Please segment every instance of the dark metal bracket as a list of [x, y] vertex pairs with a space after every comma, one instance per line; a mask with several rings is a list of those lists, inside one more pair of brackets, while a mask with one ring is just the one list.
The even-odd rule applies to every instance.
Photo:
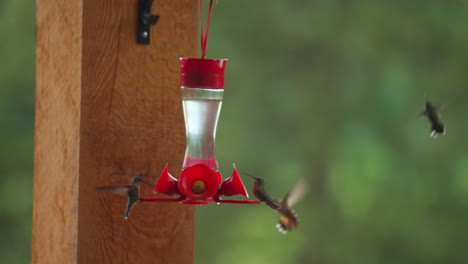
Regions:
[[150, 26], [156, 24], [160, 16], [151, 14], [151, 9], [153, 0], [139, 0], [138, 7], [138, 12], [137, 35], [137, 43], [142, 44], [150, 44]]

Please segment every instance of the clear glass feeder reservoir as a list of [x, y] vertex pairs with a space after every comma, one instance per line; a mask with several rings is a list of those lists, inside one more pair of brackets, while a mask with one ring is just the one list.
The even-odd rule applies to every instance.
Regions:
[[181, 88], [186, 130], [187, 142], [186, 150], [182, 169], [201, 163], [206, 165], [215, 171], [219, 170], [215, 154], [215, 141], [217, 125], [222, 103], [224, 88], [224, 72], [227, 60], [223, 60], [186, 58], [181, 58]]

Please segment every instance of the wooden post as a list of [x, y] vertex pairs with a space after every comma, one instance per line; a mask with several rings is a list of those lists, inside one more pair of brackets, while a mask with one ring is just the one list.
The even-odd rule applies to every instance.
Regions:
[[[127, 198], [109, 193], [95, 191], [95, 186], [127, 184], [137, 173], [144, 173], [147, 181], [154, 183], [167, 162], [172, 170], [180, 168], [185, 148], [185, 133], [179, 85], [179, 57], [193, 57], [197, 55], [197, 0], [154, 0], [152, 12], [160, 16], [158, 23], [151, 27], [151, 43], [147, 45], [136, 44], [137, 0], [37, 0], [37, 66], [34, 197], [32, 264], [51, 263], [193, 263], [194, 206], [173, 203], [138, 203], [127, 221], [122, 218]], [[147, 186], [143, 188], [143, 196], [150, 196], [151, 188]]]

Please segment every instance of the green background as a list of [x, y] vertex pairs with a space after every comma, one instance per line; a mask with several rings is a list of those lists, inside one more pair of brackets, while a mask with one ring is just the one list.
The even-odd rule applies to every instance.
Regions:
[[[228, 59], [225, 96], [217, 135], [217, 151], [222, 173], [227, 177], [232, 171], [231, 163], [236, 163], [239, 169], [264, 178], [271, 194], [281, 198], [299, 178], [305, 177], [310, 185], [309, 195], [295, 207], [301, 221], [298, 229], [284, 236], [275, 230], [278, 214], [265, 206], [211, 205], [197, 207], [196, 264], [277, 263], [355, 264], [380, 263], [468, 263], [468, 136], [467, 108], [468, 84], [468, 6], [466, 1], [288, 0], [253, 1], [249, 0], [220, 0], [214, 9], [207, 57]], [[3, 263], [29, 263], [31, 240], [34, 103], [34, 1], [2, 0], [0, 4], [0, 197], [0, 254]], [[417, 115], [422, 111], [425, 92], [436, 103], [448, 103], [443, 115], [448, 134], [434, 139], [429, 137], [429, 124]], [[252, 181], [246, 177], [244, 181], [250, 188]]]

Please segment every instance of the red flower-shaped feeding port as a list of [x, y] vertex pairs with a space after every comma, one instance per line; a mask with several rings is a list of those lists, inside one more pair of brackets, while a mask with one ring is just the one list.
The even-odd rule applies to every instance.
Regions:
[[222, 178], [220, 174], [204, 164], [199, 163], [192, 166], [188, 167], [181, 172], [180, 177], [178, 182], [179, 190], [184, 195], [188, 198], [187, 202], [190, 201], [207, 201], [217, 193], [219, 189], [219, 185], [222, 183]]
[[237, 170], [235, 166], [232, 175], [222, 182], [222, 176], [219, 172], [212, 169], [203, 163], [199, 163], [186, 168], [182, 171], [178, 180], [171, 175], [168, 171], [167, 164], [154, 187], [153, 193], [165, 194], [170, 195], [179, 194], [179, 198], [141, 198], [140, 200], [144, 202], [179, 202], [189, 204], [207, 204], [208, 202], [215, 201], [219, 203], [233, 203], [258, 204], [260, 201], [246, 200], [229, 200], [221, 199], [220, 196], [228, 196], [241, 195], [248, 198], [248, 194]]

